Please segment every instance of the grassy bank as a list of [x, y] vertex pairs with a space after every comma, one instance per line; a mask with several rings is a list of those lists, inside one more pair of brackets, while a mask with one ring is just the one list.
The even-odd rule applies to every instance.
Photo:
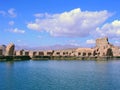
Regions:
[[106, 60], [119, 59], [120, 57], [83, 57], [69, 56], [35, 56], [31, 58], [29, 57], [31, 56], [0, 56], [0, 61], [14, 61], [27, 60], [31, 60], [29, 59], [36, 60]]

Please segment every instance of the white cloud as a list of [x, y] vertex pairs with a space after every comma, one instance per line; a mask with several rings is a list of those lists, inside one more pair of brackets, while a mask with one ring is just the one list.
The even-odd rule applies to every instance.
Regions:
[[86, 43], [89, 44], [95, 44], [95, 40], [91, 39], [90, 40], [86, 40]]
[[19, 40], [18, 38], [17, 42], [21, 42], [20, 38]]
[[17, 33], [24, 34], [25, 32], [25, 31], [17, 28], [12, 29], [8, 30], [8, 31], [15, 33]]
[[75, 40], [70, 40], [66, 42], [70, 45], [76, 46], [80, 46], [80, 44]]
[[17, 15], [14, 8], [10, 8], [10, 9], [7, 10], [9, 11], [0, 10], [0, 15], [5, 16], [7, 16], [15, 18]]
[[39, 18], [45, 16], [43, 15], [45, 14], [37, 13], [33, 15], [37, 18]]
[[12, 26], [13, 24], [14, 26], [14, 21], [9, 21], [8, 24]]
[[3, 16], [7, 15], [6, 14], [6, 12], [2, 10], [1, 12], [0, 10], [0, 14]]
[[40, 26], [39, 25], [34, 23], [31, 23], [27, 25], [27, 27], [34, 30], [35, 29], [36, 30], [40, 30]]
[[116, 40], [115, 43], [115, 45], [120, 46], [120, 41], [118, 40]]
[[15, 12], [15, 10], [16, 9], [12, 8], [8, 10], [8, 14], [12, 17], [16, 17], [17, 15]]
[[[108, 17], [110, 17], [111, 14], [106, 11], [107, 10], [99, 11], [81, 11], [80, 8], [79, 8], [72, 10], [68, 12], [64, 12], [59, 14], [54, 14], [52, 15], [45, 13], [43, 18], [36, 19], [35, 22], [31, 22], [27, 24], [27, 27], [30, 29], [41, 31], [44, 30], [49, 33], [53, 36], [65, 36], [70, 37], [68, 36], [77, 37], [83, 37], [89, 35], [91, 31], [96, 29], [96, 27], [97, 27], [103, 23]], [[38, 16], [40, 16], [39, 14]]]
[[118, 20], [114, 20], [113, 22], [104, 24], [102, 27], [98, 27], [96, 30], [97, 35], [102, 36], [107, 36], [113, 38], [120, 38], [119, 35], [120, 37], [120, 21]]

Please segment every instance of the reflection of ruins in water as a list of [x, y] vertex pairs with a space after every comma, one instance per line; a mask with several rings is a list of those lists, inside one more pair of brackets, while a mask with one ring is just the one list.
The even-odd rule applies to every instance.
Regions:
[[8, 61], [6, 62], [5, 62], [8, 69], [11, 69], [13, 67], [14, 63], [14, 61]]

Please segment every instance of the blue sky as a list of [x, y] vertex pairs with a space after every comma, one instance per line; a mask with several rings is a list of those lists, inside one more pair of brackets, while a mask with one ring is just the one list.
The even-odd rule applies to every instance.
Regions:
[[84, 0], [0, 0], [0, 44], [7, 44], [11, 42], [15, 43], [16, 46], [27, 47], [33, 47], [58, 46], [62, 45], [63, 47], [66, 46], [91, 47], [95, 45], [95, 41], [94, 41], [96, 38], [103, 37], [107, 36], [112, 44], [120, 46], [120, 8], [119, 10], [120, 1], [118, 0], [90, 0], [92, 1]]

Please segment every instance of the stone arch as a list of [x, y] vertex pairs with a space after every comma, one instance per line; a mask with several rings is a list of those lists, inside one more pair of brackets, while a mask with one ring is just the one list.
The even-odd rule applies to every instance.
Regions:
[[78, 52], [78, 56], [82, 55], [81, 54], [81, 52]]
[[88, 52], [88, 56], [91, 56], [93, 54], [90, 52]]
[[87, 53], [83, 52], [83, 56], [86, 56], [86, 54]]

